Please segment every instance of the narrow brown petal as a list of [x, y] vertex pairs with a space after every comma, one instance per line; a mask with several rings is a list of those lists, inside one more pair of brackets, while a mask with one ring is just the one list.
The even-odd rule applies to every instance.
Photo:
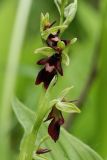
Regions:
[[55, 21], [51, 23], [50, 28], [57, 22]]
[[36, 154], [44, 154], [50, 152], [52, 150], [46, 149], [39, 148], [36, 152]]
[[64, 123], [64, 119], [60, 119], [56, 121], [55, 120], [54, 118], [49, 125], [48, 130], [48, 132], [52, 139], [56, 142], [58, 140], [60, 132], [60, 126]]
[[50, 57], [46, 58], [43, 58], [38, 61], [37, 62], [38, 65], [44, 65], [48, 62], [49, 58]]
[[48, 116], [46, 120], [45, 121], [51, 120], [51, 121], [48, 127], [48, 132], [52, 139], [56, 142], [58, 140], [60, 132], [60, 126], [64, 123], [64, 119], [62, 115], [61, 111], [60, 111], [54, 106]]
[[48, 24], [44, 26], [44, 30], [51, 28], [56, 22], [55, 20], [54, 22], [50, 23], [51, 22], [47, 23]]

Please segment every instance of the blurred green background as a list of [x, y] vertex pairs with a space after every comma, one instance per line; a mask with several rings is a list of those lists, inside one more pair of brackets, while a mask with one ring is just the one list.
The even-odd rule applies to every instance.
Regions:
[[[96, 151], [105, 159], [107, 159], [107, 89], [107, 21], [107, 0], [78, 0], [78, 10], [75, 18], [73, 22], [66, 31], [63, 36], [64, 38], [69, 39], [76, 37], [78, 38], [77, 43], [71, 47], [70, 54], [71, 59], [69, 67], [64, 66], [64, 77], [59, 77], [57, 85], [55, 87], [55, 93], [52, 93], [57, 96], [60, 91], [66, 87], [73, 85], [75, 86], [69, 95], [69, 98], [74, 99], [79, 99], [79, 104], [78, 104], [82, 111], [79, 115], [75, 116], [69, 115], [71, 116], [66, 115], [66, 125], [69, 132], [77, 137], [90, 146]], [[33, 54], [34, 50], [42, 45], [39, 29], [40, 23], [40, 12], [44, 13], [49, 12], [52, 21], [55, 20], [59, 21], [59, 14], [54, 4], [53, 0], [0, 0], [0, 160], [6, 160], [15, 159], [19, 150], [19, 146], [23, 131], [12, 111], [11, 104], [11, 99], [14, 94], [24, 103], [33, 110], [37, 110], [37, 103], [41, 90], [41, 86], [35, 86], [34, 83], [36, 76], [40, 68], [36, 65], [36, 61], [40, 57]]]

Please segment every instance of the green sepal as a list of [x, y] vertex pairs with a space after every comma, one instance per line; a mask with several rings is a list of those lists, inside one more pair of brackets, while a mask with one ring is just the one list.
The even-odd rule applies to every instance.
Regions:
[[77, 9], [77, 0], [74, 0], [74, 2], [69, 4], [64, 10], [64, 15], [65, 19], [64, 24], [68, 26], [72, 21], [74, 19]]
[[58, 10], [60, 15], [61, 15], [61, 6], [66, 6], [68, 4], [68, 0], [54, 0], [54, 2]]
[[54, 2], [58, 10], [60, 15], [61, 15], [61, 7], [60, 9], [61, 5], [61, 0], [54, 0]]
[[73, 45], [75, 42], [76, 44], [77, 38], [73, 38], [67, 46], [65, 46], [65, 48], [62, 53], [63, 53], [62, 56], [62, 63], [66, 65], [67, 67], [69, 65], [70, 61], [69, 55], [67, 54], [69, 49], [70, 49], [71, 45]]
[[74, 44], [75, 42], [76, 44], [77, 38], [73, 38], [70, 43], [70, 45]]
[[77, 40], [77, 38], [72, 38], [74, 39], [71, 39], [69, 43], [66, 45], [65, 50], [69, 49], [71, 45], [75, 44]]
[[59, 96], [58, 100], [59, 98], [59, 101], [62, 101], [64, 98], [70, 91], [73, 87], [72, 85], [71, 87], [69, 87], [63, 90]]
[[67, 53], [63, 52], [62, 57], [62, 63], [66, 65], [67, 67], [69, 65], [70, 61], [70, 59]]
[[48, 23], [49, 25], [49, 13], [46, 13], [45, 16], [42, 12], [41, 15], [40, 30], [41, 34], [43, 32], [45, 25], [46, 27]]
[[41, 47], [43, 48], [39, 48], [34, 51], [35, 54], [41, 54], [47, 56], [51, 56], [54, 52], [54, 50], [50, 47]]
[[61, 111], [63, 112], [70, 113], [80, 113], [81, 112], [79, 108], [78, 107], [77, 108], [75, 104], [68, 102], [64, 102], [58, 101], [60, 102], [56, 103], [56, 108]]
[[52, 27], [42, 32], [41, 35], [42, 39], [46, 40], [50, 34], [56, 34], [59, 29], [62, 34], [63, 30], [65, 30], [67, 27], [67, 25], [61, 25], [59, 26]]
[[76, 105], [71, 102], [68, 102], [64, 100], [65, 98], [65, 97], [73, 87], [72, 85], [71, 87], [64, 89], [61, 93], [58, 98], [51, 101], [50, 100], [50, 105], [51, 107], [55, 106], [57, 109], [63, 112], [70, 113], [80, 113], [80, 109], [77, 107], [76, 106]]
[[63, 90], [56, 99], [51, 100], [50, 103], [49, 103], [51, 107], [55, 105], [59, 102], [62, 102], [65, 97], [73, 87], [72, 85], [71, 87], [69, 87]]

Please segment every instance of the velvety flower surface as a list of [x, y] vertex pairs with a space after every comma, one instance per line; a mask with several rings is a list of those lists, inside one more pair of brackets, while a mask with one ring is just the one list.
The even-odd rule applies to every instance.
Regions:
[[38, 74], [38, 75], [35, 82], [36, 85], [40, 84], [42, 81], [44, 84], [45, 89], [47, 89], [51, 81], [56, 74], [57, 76], [57, 73], [55, 69], [54, 70], [50, 72], [46, 71], [46, 70], [44, 67]]
[[47, 45], [52, 48], [56, 50], [56, 52], [61, 53], [62, 51], [62, 49], [57, 45], [59, 41], [60, 41], [64, 42], [65, 46], [69, 44], [70, 42], [70, 40], [63, 40], [59, 38], [60, 30], [55, 34], [50, 34], [47, 39]]
[[55, 54], [50, 57], [44, 58], [38, 61], [37, 64], [40, 65], [44, 65], [44, 68], [39, 72], [35, 82], [36, 85], [40, 84], [42, 82], [44, 83], [44, 87], [47, 89], [50, 83], [54, 76], [58, 74], [59, 73], [61, 75], [63, 75], [63, 70], [61, 65], [61, 61], [62, 61], [61, 55], [56, 53], [57, 54]]
[[51, 120], [51, 121], [48, 127], [48, 132], [52, 139], [56, 142], [58, 140], [60, 132], [60, 126], [63, 125], [64, 121], [64, 119], [62, 115], [61, 111], [60, 111], [54, 106], [48, 116], [46, 120], [45, 121]]

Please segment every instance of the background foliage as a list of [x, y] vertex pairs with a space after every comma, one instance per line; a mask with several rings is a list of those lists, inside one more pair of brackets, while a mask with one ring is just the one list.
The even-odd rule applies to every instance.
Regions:
[[[72, 117], [72, 120], [65, 122], [67, 123], [69, 132], [77, 137], [90, 146], [96, 151], [105, 159], [107, 158], [107, 127], [106, 123], [107, 119], [107, 110], [106, 106], [107, 102], [107, 75], [107, 68], [106, 64], [107, 58], [107, 12], [106, 14], [107, 6], [107, 0], [95, 0], [91, 1], [87, 0], [78, 0], [78, 11], [75, 19], [63, 36], [68, 39], [70, 39], [74, 37], [78, 37], [78, 41], [75, 45], [71, 47], [70, 56], [71, 54], [71, 62], [69, 67], [65, 67], [64, 71], [65, 73], [64, 77], [59, 78], [57, 83], [54, 95], [58, 95], [61, 90], [73, 84], [75, 87], [68, 96], [73, 98], [71, 99], [77, 99], [79, 98], [83, 100], [79, 105], [82, 111], [81, 114]], [[11, 108], [11, 104], [10, 100], [13, 94], [17, 95], [22, 102], [28, 106], [33, 110], [37, 110], [37, 102], [40, 95], [41, 86], [38, 87], [34, 85], [35, 78], [37, 73], [39, 69], [35, 62], [39, 57], [35, 56], [33, 52], [37, 47], [41, 47], [41, 41], [39, 29], [40, 17], [41, 12], [49, 12], [52, 19], [59, 21], [59, 17], [58, 12], [52, 0], [41, 0], [37, 1], [31, 0], [0, 0], [0, 91], [0, 157], [2, 160], [11, 159], [15, 159], [19, 148], [19, 144], [23, 133], [23, 131], [20, 125], [17, 121], [15, 116]]]

